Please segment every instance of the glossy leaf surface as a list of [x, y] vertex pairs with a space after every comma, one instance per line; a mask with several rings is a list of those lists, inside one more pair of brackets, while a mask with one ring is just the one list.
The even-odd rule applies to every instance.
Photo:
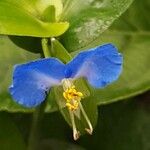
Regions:
[[64, 0], [64, 8], [63, 12], [61, 16], [61, 20], [65, 20], [69, 21], [70, 25], [70, 27], [68, 31], [63, 35], [61, 39], [64, 45], [68, 51], [75, 51], [79, 49], [83, 48], [87, 46], [92, 42], [101, 37], [101, 33], [105, 31], [113, 22], [115, 20], [129, 7], [133, 0], [85, 0]]

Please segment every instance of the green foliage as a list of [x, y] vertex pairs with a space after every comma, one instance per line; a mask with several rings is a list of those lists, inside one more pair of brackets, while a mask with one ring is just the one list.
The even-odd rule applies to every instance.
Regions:
[[66, 48], [70, 51], [75, 51], [84, 48], [90, 44], [97, 39], [100, 39], [100, 34], [106, 30], [113, 22], [116, 19], [127, 9], [132, 2], [134, 0], [90, 0], [64, 0], [64, 9], [61, 20], [69, 20], [70, 24], [70, 27], [68, 31], [62, 36], [61, 40]]
[[[21, 111], [25, 111], [29, 113], [30, 109], [26, 109], [14, 103], [10, 97], [7, 93], [7, 89], [10, 84], [11, 77], [11, 73], [13, 65], [17, 63], [25, 62], [25, 60], [31, 60], [38, 57], [31, 57], [34, 56], [38, 56], [23, 51], [22, 49], [26, 49], [30, 51], [34, 51], [37, 49], [36, 53], [41, 51], [40, 39], [35, 38], [21, 37], [10, 37], [16, 45], [12, 44], [10, 40], [5, 37], [1, 37], [0, 40], [4, 43], [0, 45], [0, 49], [5, 49], [5, 51], [1, 53], [2, 63], [5, 59], [5, 65], [9, 64], [9, 72], [4, 69], [4, 65], [0, 66], [2, 69], [4, 74], [7, 74], [7, 80], [3, 80], [3, 76], [5, 75], [1, 74], [1, 85], [2, 89], [0, 93], [1, 97], [6, 100], [1, 101], [0, 110], [15, 111], [13, 112]], [[131, 65], [132, 61], [132, 57], [134, 57], [134, 52], [130, 52], [130, 49], [125, 52], [126, 57], [124, 66], [124, 71], [122, 76], [119, 81], [111, 85], [107, 88], [99, 91], [94, 92], [93, 96], [90, 98], [95, 100], [99, 104], [109, 103], [134, 94], [138, 93], [147, 89], [149, 88], [144, 86], [143, 87], [143, 82], [147, 83], [147, 80], [142, 79], [141, 74], [138, 75], [140, 76], [142, 81], [138, 80], [136, 80], [138, 87], [134, 86], [138, 89], [131, 89], [129, 85], [126, 89], [128, 90], [124, 90], [126, 84], [124, 84], [126, 81], [131, 79], [129, 77], [132, 75], [130, 70], [135, 70], [136, 72], [136, 67], [133, 65]], [[106, 35], [101, 35], [101, 39], [97, 37], [97, 41], [93, 43], [88, 43], [90, 47], [92, 47], [104, 41], [113, 43], [113, 41], [120, 47], [119, 43], [124, 43], [125, 37], [124, 39], [123, 37], [122, 42], [118, 36], [119, 35], [113, 35], [112, 41], [110, 41], [110, 34], [108, 37], [106, 33]], [[64, 9], [68, 9], [68, 11], [75, 11], [77, 7], [77, 2], [73, 1], [72, 2], [64, 3], [65, 7]], [[52, 111], [57, 109], [55, 102], [54, 104], [55, 98], [51, 98], [54, 100], [49, 100], [47, 106], [46, 111]], [[121, 10], [119, 8], [119, 6], [114, 5], [113, 4], [115, 3], [109, 3], [109, 5], [113, 8], [116, 6], [118, 9], [117, 14], [119, 10], [120, 10], [120, 15], [125, 9], [126, 5], [126, 10], [131, 1], [129, 1]], [[142, 70], [146, 69], [147, 60], [148, 56], [145, 51], [143, 57], [143, 61], [144, 61], [141, 66]], [[89, 6], [90, 3], [86, 3], [85, 7], [83, 4], [84, 10], [87, 9], [87, 11], [93, 9], [97, 3], [93, 1], [92, 5]], [[71, 25], [68, 31], [73, 30], [72, 24], [70, 18], [64, 15], [71, 15], [71, 13], [73, 18], [73, 12], [68, 13], [66, 14], [61, 14], [60, 18], [64, 16], [69, 19]], [[75, 42], [77, 45], [81, 45], [70, 39], [71, 40], [67, 43], [73, 45]], [[66, 60], [67, 56], [69, 61], [69, 57], [64, 52], [63, 56]], [[105, 13], [109, 10], [108, 7], [101, 12]], [[79, 8], [78, 7], [77, 15], [82, 9], [83, 12], [83, 9]], [[60, 58], [60, 54], [56, 51], [56, 56]], [[27, 55], [28, 59], [24, 59], [22, 55]], [[120, 92], [118, 87], [122, 87], [122, 93]], [[108, 17], [110, 17], [115, 14], [109, 13]], [[58, 44], [54, 44], [55, 48], [58, 49]], [[96, 18], [99, 13], [95, 13], [95, 18]], [[70, 5], [73, 7], [71, 10], [69, 9]], [[11, 55], [10, 56], [10, 52], [15, 54]], [[132, 68], [128, 68], [128, 66], [134, 67]], [[92, 14], [92, 17], [94, 17], [94, 14]], [[89, 28], [90, 31], [93, 28]], [[140, 51], [141, 49], [142, 48], [137, 49]], [[97, 11], [96, 7], [94, 10]], [[79, 25], [82, 27], [83, 24]], [[82, 21], [82, 16], [81, 18], [79, 17]], [[133, 80], [132, 85], [135, 80]], [[120, 29], [118, 32], [120, 33]], [[115, 41], [119, 41], [121, 42], [117, 42]], [[122, 82], [122, 78], [124, 78], [123, 80]], [[61, 37], [64, 38], [65, 40], [65, 37]], [[120, 3], [117, 4], [120, 5]], [[133, 50], [136, 51], [136, 49]], [[135, 76], [134, 73], [133, 76]], [[94, 33], [93, 36], [95, 35]], [[22, 57], [19, 56], [21, 55]], [[141, 56], [140, 54], [139, 57]], [[126, 68], [127, 65], [127, 70]], [[119, 94], [114, 94], [117, 93]]]
[[51, 41], [51, 50], [53, 57], [55, 57], [59, 59], [63, 62], [65, 63], [69, 62], [72, 58], [70, 55], [63, 46], [64, 45], [60, 44], [61, 43], [57, 41], [59, 40], [53, 38]]
[[[119, 20], [115, 21], [129, 6], [133, 0], [55, 0], [46, 1], [40, 0], [0, 0], [0, 34], [6, 35], [0, 37], [0, 111], [17, 112], [22, 112], [24, 113], [33, 112], [34, 109], [27, 109], [15, 103], [10, 96], [8, 92], [8, 88], [11, 83], [13, 66], [19, 63], [24, 63], [41, 57], [38, 53], [42, 53], [42, 48], [41, 41], [42, 37], [46, 37], [48, 42], [48, 47], [51, 51], [53, 56], [57, 57], [66, 63], [75, 55], [80, 51], [102, 44], [111, 42], [115, 44], [123, 55], [124, 59], [123, 70], [122, 74], [119, 80], [105, 88], [98, 90], [91, 88], [87, 88], [83, 80], [77, 82], [77, 86], [86, 96], [83, 102], [84, 108], [94, 127], [96, 125], [98, 116], [97, 105], [105, 105], [137, 95], [150, 89], [150, 76], [149, 63], [150, 53], [149, 49], [150, 45], [150, 21], [148, 17], [150, 3], [149, 0], [135, 0], [130, 8], [123, 14]], [[67, 139], [72, 136], [68, 127], [60, 117], [57, 112], [49, 114], [43, 119], [41, 135], [39, 136], [43, 139], [39, 144], [39, 149], [55, 149], [59, 148], [82, 149], [101, 149], [108, 150], [112, 149], [119, 150], [150, 150], [149, 137], [150, 133], [149, 126], [150, 120], [149, 118], [150, 112], [148, 107], [150, 103], [139, 101], [137, 98], [129, 101], [124, 101], [106, 106], [100, 106], [99, 111], [100, 115], [96, 129], [92, 137], [86, 136], [79, 141], [80, 147], [73, 144]], [[17, 149], [25, 150], [25, 144], [17, 128], [10, 118], [7, 113], [0, 113], [0, 150]], [[62, 114], [69, 125], [71, 125], [68, 113], [64, 107], [62, 95], [62, 90], [59, 86], [58, 90], [53, 89], [49, 95], [45, 111], [50, 112], [57, 111], [59, 105]], [[86, 126], [84, 118], [82, 114], [80, 119], [76, 118], [77, 126], [79, 130], [83, 131]], [[16, 123], [20, 129], [21, 124], [25, 127], [30, 124], [30, 120], [22, 122], [17, 118]], [[60, 36], [54, 41], [50, 41], [50, 37], [55, 37]], [[24, 136], [26, 131], [30, 129], [22, 130]], [[23, 115], [22, 119], [27, 118]]]
[[[9, 37], [11, 40], [12, 41], [6, 40], [6, 41], [11, 43], [11, 41], [16, 45], [19, 46], [15, 48], [18, 50], [26, 50], [30, 52], [37, 53], [41, 53], [42, 51], [41, 38], [30, 37], [26, 37], [22, 36], [24, 37], [18, 36], [9, 36]], [[4, 41], [4, 38], [3, 39]], [[10, 48], [11, 50], [11, 47]]]
[[[91, 47], [95, 46], [100, 43], [110, 42], [115, 43], [124, 54], [124, 66], [123, 73], [119, 80], [115, 83], [111, 85], [104, 89], [94, 91], [94, 93], [90, 99], [95, 102], [99, 104], [107, 104], [119, 100], [141, 93], [149, 89], [150, 82], [149, 78], [150, 74], [149, 70], [147, 68], [149, 65], [149, 53], [146, 48], [149, 47], [149, 39], [150, 37], [146, 31], [143, 27], [144, 25], [141, 27], [141, 31], [133, 30], [130, 24], [136, 25], [138, 25], [132, 21], [127, 27], [128, 17], [127, 19], [128, 14], [134, 10], [137, 10], [136, 7], [141, 6], [136, 3], [132, 5], [131, 9], [125, 13], [119, 21], [115, 22], [113, 26], [106, 32], [102, 34], [100, 39], [98, 39], [89, 45]], [[0, 40], [1, 41], [0, 48], [6, 50], [1, 52], [1, 61], [0, 65], [2, 72], [0, 75], [1, 89], [0, 93], [1, 101], [0, 110], [5, 110], [15, 112], [19, 111], [28, 112], [32, 111], [31, 109], [27, 109], [20, 106], [14, 103], [7, 92], [8, 87], [11, 81], [12, 67], [17, 63], [26, 62], [26, 61], [34, 59], [38, 57], [38, 55], [34, 55], [26, 52], [12, 43], [9, 39], [5, 37], [1, 37]], [[32, 49], [34, 50], [38, 48], [40, 52], [40, 45], [38, 42], [34, 44], [30, 43], [25, 38], [22, 42], [22, 38], [18, 37], [17, 42], [21, 41], [20, 42], [21, 47], [24, 43], [24, 49], [30, 50]], [[47, 106], [46, 111], [52, 111], [57, 109], [54, 97], [53, 100], [49, 100]], [[31, 38], [36, 41], [38, 39]], [[5, 74], [5, 79], [3, 78]], [[2, 63], [5, 61], [5, 64]], [[39, 44], [39, 46], [35, 45]], [[40, 43], [40, 38], [39, 41]], [[9, 68], [8, 66], [9, 63]]]
[[18, 149], [23, 150], [25, 150], [25, 144], [21, 135], [19, 131], [16, 126], [10, 118], [11, 117], [7, 114], [3, 112], [1, 112], [0, 115], [0, 131], [1, 129], [0, 134], [0, 149], [3, 150], [10, 150], [8, 149], [14, 150]]
[[[20, 0], [21, 1], [15, 0], [1, 0], [0, 3], [0, 34], [12, 35], [27, 36], [44, 37], [48, 37], [59, 36], [65, 32], [68, 28], [69, 27], [69, 23], [65, 22], [54, 22], [56, 23], [47, 22], [49, 17], [45, 18], [45, 16], [45, 12], [44, 14], [45, 9], [54, 3], [56, 3], [56, 7], [61, 5], [59, 0], [55, 2], [51, 2], [46, 1], [42, 2], [41, 0], [32, 0], [34, 1], [26, 0], [28, 1]], [[60, 8], [57, 9], [56, 14], [60, 13]], [[47, 20], [41, 20], [44, 19], [44, 18]]]

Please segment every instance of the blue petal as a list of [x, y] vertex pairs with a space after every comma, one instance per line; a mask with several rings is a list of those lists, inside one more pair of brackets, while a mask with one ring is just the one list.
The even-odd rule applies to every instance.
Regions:
[[43, 59], [32, 62], [25, 64], [15, 66], [14, 71], [13, 78], [13, 82], [9, 89], [11, 94], [15, 101], [27, 107], [33, 107], [39, 105], [45, 99], [46, 95], [46, 94], [49, 90], [51, 86], [58, 85], [60, 84], [60, 82], [64, 77], [64, 69], [65, 65], [63, 64], [58, 60], [53, 58], [48, 58], [50, 59]]
[[121, 72], [122, 68], [122, 62], [123, 60], [121, 54], [117, 52], [117, 48], [111, 44], [105, 44], [107, 45], [100, 46], [80, 53], [67, 65], [67, 69], [70, 74], [70, 77], [73, 78], [85, 77], [88, 81], [93, 87], [99, 88], [103, 87], [112, 82], [116, 80], [119, 76]]

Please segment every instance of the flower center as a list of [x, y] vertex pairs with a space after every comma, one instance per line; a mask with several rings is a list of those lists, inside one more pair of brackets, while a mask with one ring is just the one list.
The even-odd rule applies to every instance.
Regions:
[[63, 93], [63, 95], [66, 101], [66, 105], [68, 108], [68, 109], [73, 111], [78, 109], [79, 105], [79, 103], [81, 99], [83, 96], [84, 95], [80, 92], [79, 92], [76, 90], [74, 85], [72, 86], [67, 88]]
[[80, 92], [79, 92], [76, 90], [74, 85], [71, 79], [63, 79], [62, 81], [63, 85], [63, 89], [64, 89], [63, 95], [66, 101], [66, 106], [67, 106], [69, 110], [73, 111], [78, 109], [79, 105], [79, 103], [81, 99], [83, 96], [84, 95]]

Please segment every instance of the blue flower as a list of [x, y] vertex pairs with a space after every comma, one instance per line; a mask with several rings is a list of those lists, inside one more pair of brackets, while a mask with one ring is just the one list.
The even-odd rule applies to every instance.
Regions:
[[27, 107], [34, 107], [38, 105], [45, 100], [47, 94], [50, 90], [51, 87], [62, 85], [64, 90], [63, 95], [66, 101], [66, 105], [70, 113], [73, 129], [73, 136], [75, 140], [79, 138], [79, 132], [76, 128], [74, 118], [74, 113], [80, 109], [88, 124], [88, 128], [84, 129], [90, 134], [92, 134], [93, 129], [91, 124], [84, 110], [80, 101], [84, 96], [82, 93], [77, 91], [73, 83], [73, 81], [81, 77], [85, 78], [89, 83], [89, 84], [95, 88], [102, 88], [114, 81], [118, 78], [121, 72], [122, 68], [122, 63], [123, 59], [121, 54], [117, 52], [117, 48], [111, 44], [107, 44], [102, 46], [101, 46], [84, 51], [79, 53], [73, 60], [66, 64], [63, 63], [59, 60], [55, 58], [47, 58], [38, 60], [24, 64], [14, 66], [13, 80], [12, 84], [9, 89], [12, 96], [15, 101], [20, 104]]
[[15, 101], [20, 104], [27, 107], [34, 107], [38, 105], [45, 100], [47, 92], [49, 92], [50, 88], [54, 86], [61, 85], [63, 79], [70, 79], [70, 78], [74, 80], [78, 78], [83, 77], [90, 83], [90, 85], [96, 88], [100, 88], [104, 87], [117, 79], [121, 72], [122, 68], [122, 57], [120, 53], [118, 53], [116, 48], [111, 44], [107, 44], [105, 45], [90, 49], [86, 51], [81, 52], [71, 61], [67, 64], [64, 64], [59, 60], [55, 58], [49, 58], [37, 60], [26, 64], [17, 65], [14, 67], [13, 78], [13, 82], [9, 89], [12, 96]]

